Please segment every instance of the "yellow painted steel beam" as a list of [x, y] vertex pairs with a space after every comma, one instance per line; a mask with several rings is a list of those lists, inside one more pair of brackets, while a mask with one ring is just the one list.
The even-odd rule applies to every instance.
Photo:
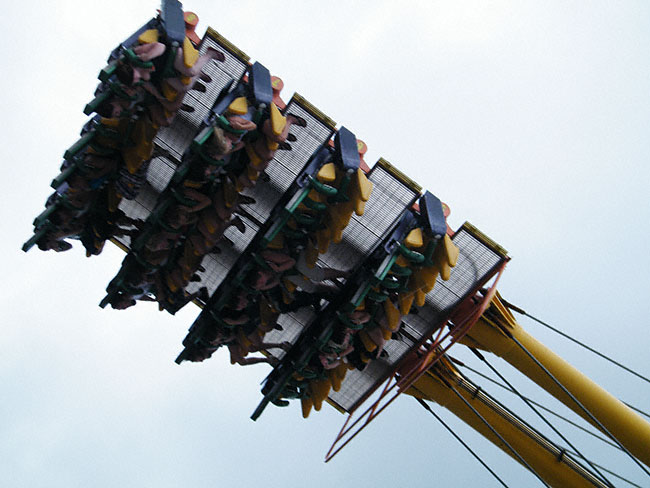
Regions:
[[461, 342], [466, 345], [493, 353], [505, 360], [601, 431], [604, 430], [586, 414], [575, 401], [542, 370], [508, 335], [509, 334], [522, 344], [620, 443], [642, 462], [650, 467], [650, 424], [644, 420], [623, 403], [572, 366], [525, 331], [516, 321], [512, 314], [496, 296], [488, 309]]
[[[449, 410], [521, 464], [525, 465], [512, 451], [508, 446], [512, 447], [523, 460], [543, 479], [553, 488], [589, 488], [606, 486], [571, 459], [563, 456], [561, 450], [531, 429], [457, 374], [449, 364], [443, 365], [439, 362], [429, 371], [414, 383], [405, 393], [424, 400], [436, 402]], [[507, 445], [475, 414], [451, 388], [450, 384], [474, 408], [507, 443]]]

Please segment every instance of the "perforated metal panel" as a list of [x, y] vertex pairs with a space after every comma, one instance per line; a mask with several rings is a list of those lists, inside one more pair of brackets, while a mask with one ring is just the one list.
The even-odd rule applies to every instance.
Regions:
[[219, 244], [220, 253], [216, 254], [210, 254], [205, 256], [201, 264], [206, 270], [198, 273], [201, 277], [201, 281], [196, 283], [190, 283], [187, 287], [187, 291], [191, 293], [197, 290], [202, 286], [206, 286], [210, 295], [214, 292], [223, 281], [229, 271], [243, 252], [250, 243], [259, 229], [256, 224], [245, 218], [243, 220], [246, 230], [242, 235], [235, 227], [229, 227], [225, 232], [222, 240]]
[[[386, 167], [381, 162], [376, 164], [368, 175], [369, 180], [373, 182], [373, 190], [362, 216], [354, 215], [343, 233], [343, 240], [337, 244], [331, 244], [327, 252], [319, 257], [319, 266], [348, 271], [352, 270], [361, 264], [382, 241], [386, 234], [396, 223], [404, 212], [419, 194], [419, 189], [410, 183], [402, 180], [387, 171]], [[277, 322], [283, 327], [282, 331], [274, 330], [267, 334], [267, 342], [279, 342], [288, 341], [293, 343], [317, 317], [312, 308], [308, 307], [296, 313], [281, 315]], [[276, 349], [269, 352], [280, 360], [285, 353]]]
[[[232, 53], [225, 44], [221, 44], [214, 36], [210, 30], [199, 45], [199, 53], [204, 54], [208, 48], [213, 48], [225, 53], [225, 62], [211, 61], [204, 66], [203, 72], [210, 76], [211, 82], [198, 81], [206, 87], [205, 94], [192, 89], [184, 96], [184, 103], [195, 108], [194, 112], [179, 111], [170, 126], [161, 128], [153, 143], [158, 147], [169, 155], [156, 157], [151, 161], [147, 174], [147, 184], [140, 192], [135, 200], [122, 200], [119, 207], [131, 218], [146, 219], [154, 207], [159, 194], [165, 189], [184, 153], [197, 133], [200, 125], [207, 115], [221, 90], [229, 83], [238, 81], [247, 70], [247, 59]], [[117, 239], [122, 244], [129, 247], [129, 239], [127, 237]]]
[[373, 360], [364, 371], [353, 370], [348, 372], [340, 390], [330, 395], [330, 400], [347, 412], [352, 411], [391, 374], [404, 355], [416, 344], [429, 337], [440, 327], [450, 311], [467, 297], [476, 289], [492, 277], [503, 260], [503, 256], [475, 237], [469, 228], [463, 227], [455, 235], [453, 240], [460, 250], [459, 260], [452, 271], [449, 281], [438, 279], [434, 288], [426, 297], [425, 306], [420, 308], [417, 315], [409, 314], [403, 318], [401, 340], [388, 340], [384, 349], [389, 355], [385, 358]]
[[394, 225], [403, 212], [419, 194], [419, 191], [391, 174], [380, 164], [375, 164], [368, 176], [369, 180], [373, 183], [373, 189], [369, 200], [366, 204], [363, 216], [354, 215], [343, 233], [343, 238], [340, 243], [331, 245], [327, 253], [320, 258], [321, 264], [335, 269], [350, 270], [359, 265], [369, 254], [381, 240], [386, 232]]
[[[317, 317], [311, 307], [306, 307], [294, 312], [281, 315], [278, 320], [278, 324], [282, 327], [283, 331], [275, 330], [270, 331], [265, 337], [265, 341], [271, 343], [275, 343], [287, 341], [294, 344], [307, 325], [311, 323]], [[286, 353], [279, 349], [274, 349], [268, 352], [278, 359], [282, 359]]]
[[211, 82], [197, 81], [197, 84], [206, 87], [205, 93], [193, 89], [189, 91], [184, 99], [184, 103], [192, 107], [195, 111], [189, 112], [179, 111], [171, 125], [160, 130], [155, 140], [155, 144], [166, 149], [172, 153], [174, 159], [179, 162], [183, 153], [187, 148], [195, 136], [200, 125], [212, 107], [219, 93], [229, 82], [240, 80], [247, 68], [247, 60], [234, 54], [214, 37], [210, 29], [207, 34], [202, 40], [199, 47], [199, 52], [202, 56], [210, 48], [215, 49], [225, 54], [225, 61], [221, 62], [212, 60], [205, 65], [202, 72], [211, 78]]
[[302, 118], [308, 123], [304, 128], [293, 124], [289, 132], [297, 137], [297, 141], [290, 143], [291, 151], [281, 150], [277, 151], [274, 159], [265, 171], [268, 176], [268, 180], [259, 180], [255, 187], [244, 190], [244, 194], [250, 196], [256, 200], [256, 204], [247, 206], [247, 210], [258, 222], [265, 222], [270, 215], [271, 211], [305, 165], [307, 161], [316, 150], [334, 134], [333, 129], [321, 119], [314, 116], [299, 100], [294, 97], [290, 101], [284, 111], [285, 115], [292, 114]]
[[151, 160], [147, 174], [147, 181], [151, 187], [155, 192], [160, 193], [167, 187], [173, 176], [175, 168], [175, 163], [167, 157], [156, 157]]
[[[141, 189], [136, 199], [132, 200], [128, 200], [124, 199], [120, 202], [119, 207], [129, 217], [135, 219], [146, 220], [155, 206], [160, 193], [147, 181]], [[115, 240], [125, 247], [130, 248], [130, 236], [123, 236], [115, 238]]]
[[206, 256], [202, 262], [205, 272], [200, 272], [201, 282], [189, 284], [187, 290], [191, 292], [206, 285], [211, 296], [223, 281], [229, 271], [253, 239], [260, 226], [268, 217], [279, 200], [306, 164], [312, 153], [332, 136], [333, 130], [303, 108], [298, 101], [292, 99], [284, 113], [295, 113], [307, 121], [307, 127], [292, 126], [290, 132], [295, 135], [297, 140], [293, 143], [291, 151], [281, 150], [277, 151], [275, 159], [270, 162], [266, 172], [272, 177], [267, 181], [260, 179], [255, 186], [244, 193], [255, 199], [255, 203], [244, 206], [245, 210], [250, 216], [243, 215], [242, 219], [246, 227], [246, 232], [242, 235], [234, 226], [227, 229], [222, 240], [219, 244], [220, 253]]

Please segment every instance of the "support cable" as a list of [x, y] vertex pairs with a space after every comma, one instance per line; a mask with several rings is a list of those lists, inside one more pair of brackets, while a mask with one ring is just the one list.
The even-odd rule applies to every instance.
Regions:
[[[526, 399], [538, 407], [581, 430], [588, 434], [617, 449], [623, 451], [620, 447], [607, 439], [592, 432], [567, 418], [540, 404], [529, 398]], [[505, 390], [509, 392], [514, 393], [511, 389], [499, 382], [466, 365], [462, 362], [454, 358], [449, 357], [453, 362], [458, 365], [487, 380]], [[637, 488], [644, 488], [599, 464], [592, 463], [600, 469], [625, 482]], [[567, 450], [568, 453], [575, 456], [577, 454], [571, 451]]]
[[485, 363], [491, 371], [499, 377], [502, 381], [508, 385], [515, 394], [520, 397], [541, 420], [550, 428], [570, 447], [576, 452], [578, 457], [584, 460], [594, 471], [593, 475], [599, 477], [604, 483], [613, 488], [616, 488], [614, 486], [591, 461], [582, 454], [575, 445], [568, 440], [558, 429], [539, 412], [531, 402], [527, 399], [502, 375], [497, 371], [477, 349], [469, 347], [470, 349], [475, 355], [479, 359]]
[[[597, 434], [561, 415], [549, 408], [527, 397], [524, 398], [539, 408], [571, 425], [605, 443], [619, 450], [623, 451], [619, 446], [608, 439]], [[514, 394], [516, 392], [505, 385], [482, 373], [454, 358], [450, 358], [454, 363], [464, 368], [507, 391]]]
[[571, 398], [580, 409], [608, 436], [617, 444], [618, 444], [625, 453], [650, 477], [650, 473], [632, 453], [624, 446], [620, 442], [616, 437], [612, 435], [606, 427], [570, 392], [568, 390], [540, 361], [525, 348], [525, 346], [508, 330], [500, 326], [500, 330], [504, 332], [507, 336], [515, 342], [522, 351], [542, 369], [565, 394]]
[[454, 393], [488, 428], [514, 455], [520, 463], [524, 466], [540, 480], [545, 487], [551, 488], [549, 484], [533, 469], [530, 465], [492, 426], [465, 398], [464, 396], [459, 393], [455, 387], [442, 378], [441, 378], [444, 382]]
[[[594, 465], [606, 472], [619, 479], [637, 488], [644, 488], [639, 485], [628, 479], [596, 463], [594, 463]], [[570, 455], [575, 455], [577, 454], [569, 450], [565, 451]]]
[[512, 304], [501, 298], [501, 300], [508, 308], [525, 316], [542, 325], [593, 353], [635, 376], [650, 384], [650, 379], [638, 373], [630, 368], [611, 358], [591, 347], [543, 321], [529, 314], [522, 309]]
[[425, 401], [419, 398], [414, 397], [420, 404], [422, 406], [438, 420], [445, 428], [449, 432], [464, 446], [475, 459], [485, 467], [500, 484], [506, 488], [509, 488], [507, 484], [474, 452], [469, 445], [464, 442], [461, 437], [457, 434], [446, 424], [442, 418], [435, 413]]

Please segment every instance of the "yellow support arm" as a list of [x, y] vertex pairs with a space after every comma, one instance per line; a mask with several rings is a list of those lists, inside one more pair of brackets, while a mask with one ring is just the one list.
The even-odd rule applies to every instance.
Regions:
[[[517, 461], [523, 465], [522, 459], [543, 479], [552, 487], [563, 488], [589, 488], [606, 486], [571, 459], [563, 456], [562, 451], [542, 437], [485, 395], [455, 372], [450, 364], [441, 365], [442, 360], [412, 385], [405, 393], [420, 399], [436, 402], [449, 410]], [[474, 408], [507, 443], [502, 442], [499, 438], [466, 404], [452, 389], [451, 386]], [[514, 454], [508, 445], [514, 449], [521, 458]]]
[[623, 403], [584, 375], [529, 334], [516, 322], [513, 315], [496, 296], [493, 300], [489, 308], [461, 341], [468, 346], [494, 353], [505, 360], [594, 426], [602, 430], [579, 406], [509, 336], [510, 335], [520, 343], [594, 416], [620, 443], [642, 462], [650, 467], [650, 425]]

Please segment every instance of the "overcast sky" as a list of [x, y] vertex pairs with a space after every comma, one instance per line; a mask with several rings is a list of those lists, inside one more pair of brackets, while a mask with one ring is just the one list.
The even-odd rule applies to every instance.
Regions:
[[[512, 260], [499, 286], [504, 297], [648, 376], [650, 255], [646, 241], [650, 236], [650, 96], [650, 6], [647, 2], [497, 1], [350, 1], [222, 2], [195, 0], [183, 4], [200, 16], [199, 35], [210, 25], [284, 80], [287, 101], [295, 90], [368, 144], [367, 163], [386, 158], [451, 206], [450, 225], [456, 229], [467, 219], [511, 252]], [[100, 256], [87, 259], [79, 245], [65, 254], [19, 251], [30, 234], [32, 219], [41, 211], [65, 149], [74, 142], [86, 117], [82, 113], [110, 50], [155, 14], [158, 2], [117, 0], [110, 2], [61, 0], [4, 4], [1, 17], [3, 75], [0, 85], [2, 116], [3, 203], [0, 207], [3, 331], [0, 337], [0, 485], [10, 487], [145, 487], [210, 486], [357, 487], [499, 486], [412, 398], [400, 398], [329, 465], [321, 461], [345, 418], [329, 407], [303, 421], [297, 402], [287, 409], [269, 408], [256, 423], [248, 419], [261, 397], [258, 384], [268, 372], [267, 366], [231, 367], [223, 350], [206, 363], [175, 365], [173, 361], [198, 310], [190, 305], [173, 318], [146, 303], [125, 311], [101, 310], [97, 305], [124, 255], [111, 245]], [[526, 328], [616, 395], [650, 411], [650, 385], [631, 378], [527, 321]], [[512, 486], [540, 486], [525, 470], [440, 408], [436, 408]], [[650, 480], [631, 464], [612, 456], [588, 438], [576, 437], [587, 453], [646, 487]], [[500, 360], [492, 359], [514, 382], [525, 383]], [[555, 406], [545, 393], [523, 387], [538, 400]], [[514, 401], [479, 381], [489, 391], [515, 406]]]

